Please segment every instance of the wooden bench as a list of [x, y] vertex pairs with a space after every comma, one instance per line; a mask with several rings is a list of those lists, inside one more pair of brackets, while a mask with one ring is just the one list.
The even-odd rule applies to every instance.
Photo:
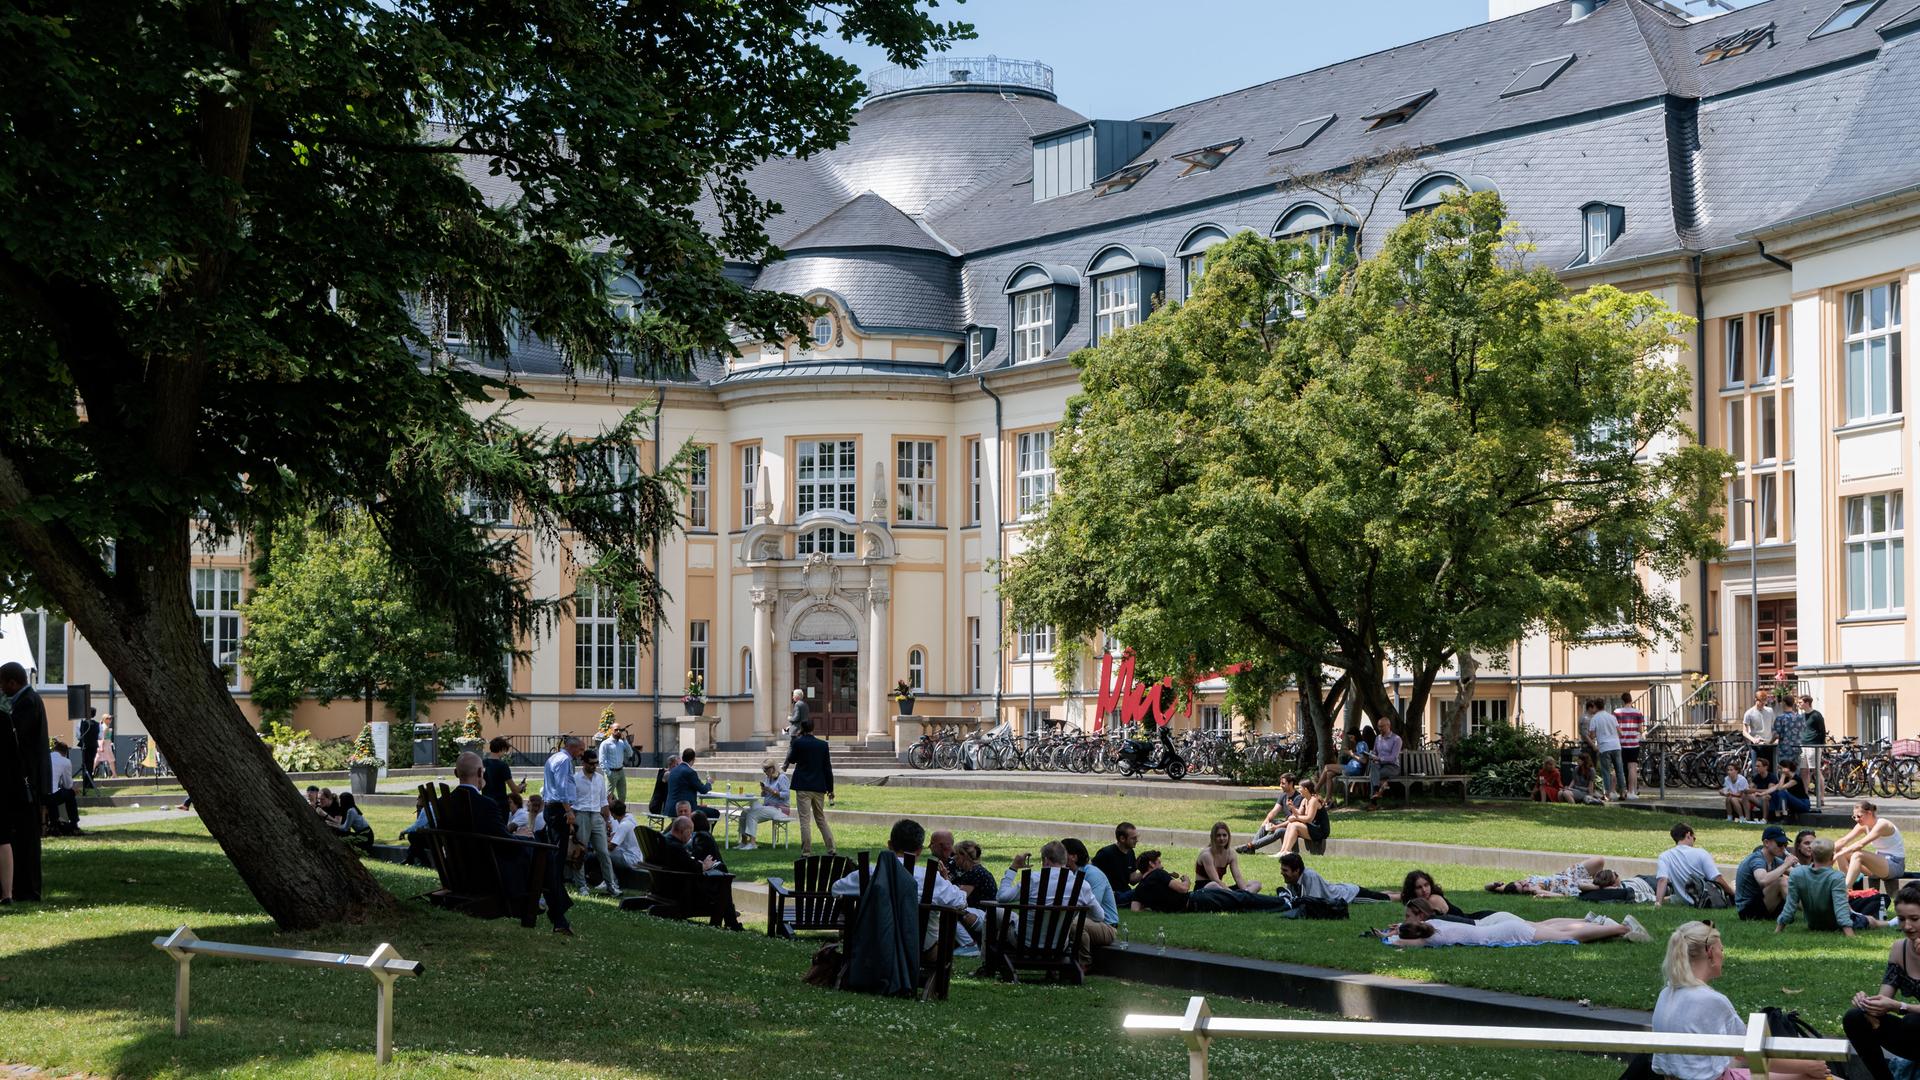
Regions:
[[432, 905], [486, 919], [515, 915], [526, 928], [536, 925], [548, 859], [560, 858], [557, 846], [522, 837], [493, 836], [439, 827], [447, 820], [442, 803], [447, 787], [428, 784], [420, 788], [428, 797], [429, 819], [435, 826], [416, 830], [438, 875], [440, 887], [423, 895]]
[[[621, 910], [642, 911], [661, 917], [681, 920], [707, 917], [714, 926], [721, 926], [732, 913], [731, 894], [733, 874], [714, 875], [666, 868], [663, 851], [669, 840], [651, 827], [637, 827], [636, 835], [642, 854], [640, 869], [646, 876], [646, 893], [621, 900]], [[715, 901], [717, 896], [728, 897], [724, 907]]]
[[[945, 1001], [949, 994], [957, 938], [956, 927], [959, 913], [953, 909], [935, 905], [932, 898], [938, 876], [937, 870], [929, 869], [922, 880], [919, 904], [918, 941], [925, 943], [931, 920], [937, 920], [934, 946], [922, 950], [918, 996], [921, 1001]], [[858, 918], [859, 904], [864, 900], [871, 877], [871, 854], [861, 851], [857, 867], [860, 893], [848, 906], [841, 938], [843, 958], [841, 985], [853, 959], [852, 935]], [[911, 856], [900, 861], [910, 875], [916, 862]]]
[[979, 974], [997, 976], [1008, 982], [1018, 982], [1018, 970], [1045, 971], [1049, 982], [1061, 979], [1077, 985], [1084, 983], [1084, 976], [1075, 955], [1088, 911], [1074, 903], [1085, 875], [1082, 871], [1043, 866], [1035, 888], [1032, 869], [1021, 870], [1019, 897], [1037, 899], [1009, 904], [994, 903], [983, 905], [987, 918], [987, 930], [983, 944], [985, 959]]
[[[1403, 749], [1400, 757], [1401, 775], [1381, 781], [1383, 790], [1398, 787], [1402, 806], [1409, 804], [1413, 789], [1421, 784], [1434, 791], [1449, 786], [1457, 788], [1461, 803], [1467, 802], [1469, 777], [1463, 774], [1445, 774], [1442, 751]], [[1358, 776], [1339, 776], [1332, 781], [1344, 789], [1350, 803], [1356, 800], [1356, 789], [1360, 798], [1371, 794], [1371, 782], [1364, 773]]]
[[855, 869], [853, 861], [841, 855], [817, 855], [800, 858], [794, 862], [791, 888], [781, 877], [768, 878], [768, 906], [767, 931], [770, 936], [790, 937], [802, 932], [827, 931], [838, 933], [844, 930], [851, 905], [848, 898], [834, 895], [831, 890], [833, 884]]

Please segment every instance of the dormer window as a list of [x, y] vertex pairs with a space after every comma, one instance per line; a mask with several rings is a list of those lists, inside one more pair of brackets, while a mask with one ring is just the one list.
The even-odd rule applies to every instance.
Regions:
[[[1004, 291], [1008, 299], [1011, 331], [1009, 361], [1016, 364], [1044, 359], [1059, 345], [1065, 330], [1073, 324], [1081, 283], [1079, 275], [1073, 268], [1056, 264], [1026, 263], [1009, 275]], [[981, 345], [983, 353], [994, 348], [990, 329]]]
[[1696, 51], [1702, 57], [1701, 64], [1705, 65], [1746, 54], [1764, 43], [1769, 49], [1775, 45], [1775, 24], [1770, 22], [1762, 26], [1752, 27], [1716, 40]]
[[984, 335], [982, 330], [976, 328], [967, 332], [967, 352], [969, 367], [978, 368], [983, 360], [984, 352]]
[[1591, 264], [1599, 260], [1624, 231], [1624, 208], [1598, 202], [1588, 204], [1582, 208], [1583, 248], [1579, 264]]
[[1866, 19], [1880, 4], [1882, 0], [1847, 0], [1813, 31], [1809, 36], [1809, 40], [1854, 28]]
[[1406, 123], [1437, 95], [1437, 89], [1429, 89], [1400, 99], [1370, 114], [1362, 116], [1361, 120], [1369, 123], [1369, 130], [1378, 130]]
[[1094, 193], [1096, 197], [1127, 191], [1150, 172], [1157, 163], [1156, 159], [1126, 167], [1093, 184]]
[[1543, 90], [1564, 71], [1573, 64], [1576, 58], [1572, 53], [1562, 56], [1535, 62], [1522, 71], [1506, 89], [1501, 92], [1500, 98], [1511, 98]]
[[1332, 113], [1301, 121], [1294, 125], [1285, 136], [1268, 151], [1269, 155], [1280, 154], [1305, 147], [1335, 121], [1337, 116]]
[[1217, 225], [1203, 225], [1191, 231], [1175, 252], [1181, 266], [1183, 297], [1190, 299], [1206, 268], [1208, 249], [1227, 239], [1227, 233]]
[[1013, 362], [1018, 363], [1043, 359], [1051, 349], [1055, 307], [1053, 290], [1049, 287], [1016, 294], [1013, 298]]
[[830, 345], [833, 339], [834, 327], [832, 317], [823, 314], [815, 319], [812, 330], [812, 342], [815, 347], [822, 347]]
[[1229, 142], [1221, 143], [1195, 150], [1173, 155], [1173, 159], [1185, 164], [1186, 168], [1178, 175], [1182, 177], [1201, 171], [1210, 171], [1218, 166], [1229, 156], [1242, 145], [1244, 140], [1237, 139]]
[[1089, 263], [1086, 274], [1092, 279], [1095, 310], [1093, 344], [1098, 345], [1113, 333], [1139, 323], [1146, 317], [1148, 299], [1161, 291], [1165, 264], [1165, 256], [1154, 248], [1134, 248], [1115, 244], [1101, 249]]
[[1330, 210], [1316, 202], [1307, 201], [1294, 204], [1282, 213], [1273, 230], [1273, 238], [1304, 243], [1314, 250], [1316, 257], [1313, 281], [1298, 294], [1291, 289], [1286, 308], [1297, 316], [1304, 312], [1306, 289], [1317, 295], [1325, 292], [1337, 261], [1358, 247], [1359, 237], [1356, 219], [1342, 207]]

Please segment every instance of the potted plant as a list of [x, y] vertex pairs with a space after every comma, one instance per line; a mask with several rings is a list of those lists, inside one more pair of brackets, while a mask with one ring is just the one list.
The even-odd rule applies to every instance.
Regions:
[[913, 715], [915, 703], [914, 692], [909, 682], [905, 679], [897, 681], [890, 696], [898, 704], [899, 716]]
[[467, 706], [461, 725], [459, 737], [457, 744], [462, 752], [482, 753], [484, 745], [484, 737], [478, 704], [470, 702]]
[[349, 772], [350, 790], [355, 796], [375, 794], [379, 774], [382, 763], [376, 753], [371, 724], [364, 724], [355, 740], [346, 763]]
[[686, 687], [682, 700], [686, 716], [700, 716], [704, 714], [704, 680], [696, 673], [690, 670], [686, 675], [685, 683]]

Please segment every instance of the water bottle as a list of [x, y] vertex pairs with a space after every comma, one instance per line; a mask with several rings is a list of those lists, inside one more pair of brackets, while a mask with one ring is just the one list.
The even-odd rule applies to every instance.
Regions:
[[1166, 951], [1166, 934], [1164, 926], [1156, 928], [1155, 939], [1156, 953], [1164, 955]]
[[1129, 948], [1129, 932], [1127, 924], [1121, 921], [1117, 928], [1117, 934], [1118, 938], [1117, 945], [1118, 948], [1124, 950]]

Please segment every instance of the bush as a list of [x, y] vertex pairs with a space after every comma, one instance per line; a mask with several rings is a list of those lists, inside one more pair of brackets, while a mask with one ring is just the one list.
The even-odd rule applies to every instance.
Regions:
[[463, 724], [449, 722], [436, 725], [435, 730], [436, 756], [439, 765], [448, 766], [454, 765], [462, 748], [459, 744], [462, 734]]
[[1530, 770], [1537, 770], [1544, 760], [1559, 758], [1557, 745], [1551, 736], [1537, 729], [1509, 723], [1493, 723], [1456, 742], [1451, 751], [1451, 771], [1474, 775], [1491, 766], [1514, 762], [1526, 763]]
[[1481, 797], [1528, 798], [1533, 791], [1537, 781], [1538, 761], [1516, 760], [1489, 765], [1475, 772], [1469, 782], [1470, 795]]
[[263, 738], [269, 746], [276, 763], [287, 773], [335, 771], [344, 769], [351, 750], [351, 741], [342, 739], [322, 741], [314, 739], [309, 731], [293, 729], [289, 724], [275, 721], [269, 722]]

